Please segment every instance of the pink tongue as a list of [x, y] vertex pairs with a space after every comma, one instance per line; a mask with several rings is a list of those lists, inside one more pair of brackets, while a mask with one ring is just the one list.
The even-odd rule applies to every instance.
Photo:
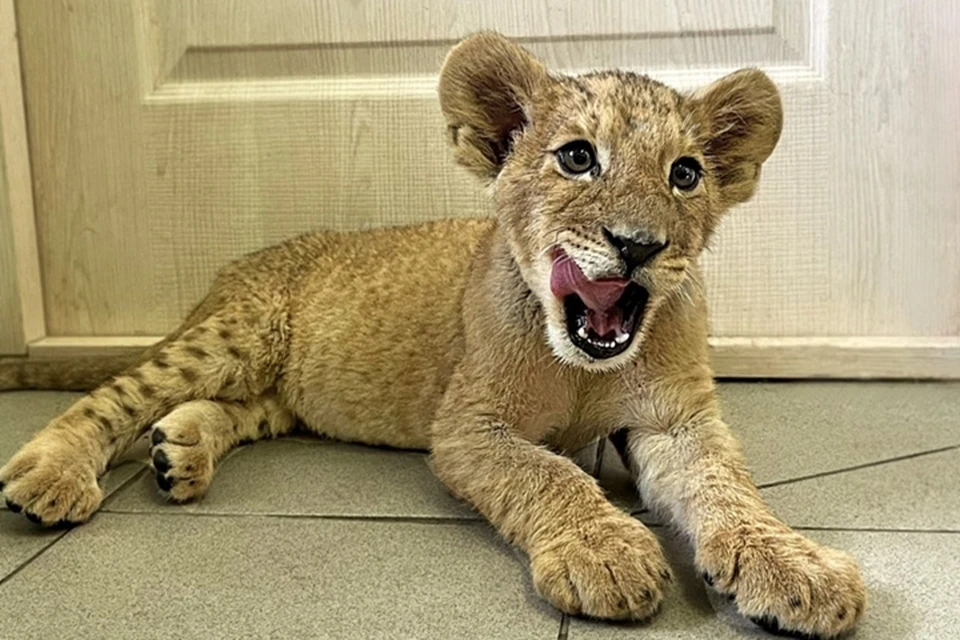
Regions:
[[599, 336], [603, 337], [621, 327], [623, 319], [620, 309], [614, 306], [622, 294], [623, 290], [630, 282], [624, 279], [589, 280], [575, 262], [562, 252], [553, 262], [550, 285], [552, 293], [560, 299], [572, 294], [577, 294], [587, 307], [588, 326]]

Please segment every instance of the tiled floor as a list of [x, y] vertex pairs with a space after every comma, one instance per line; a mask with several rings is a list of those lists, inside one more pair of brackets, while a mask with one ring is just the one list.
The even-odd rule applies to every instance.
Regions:
[[[503, 543], [486, 524], [452, 498], [431, 475], [421, 454], [388, 451], [307, 439], [257, 443], [236, 451], [223, 463], [206, 499], [191, 506], [171, 506], [160, 500], [150, 475], [136, 459], [112, 471], [105, 481], [109, 496], [101, 513], [87, 525], [68, 531], [41, 531], [21, 517], [0, 509], [0, 638], [178, 638], [183, 637], [585, 639], [589, 638], [714, 639], [765, 637], [705, 590], [690, 567], [690, 552], [651, 514], [644, 512], [612, 448], [577, 456], [585, 467], [597, 474], [613, 500], [655, 526], [680, 577], [661, 614], [644, 625], [616, 625], [561, 617], [533, 593], [522, 556]], [[896, 383], [730, 383], [722, 385], [726, 416], [740, 433], [757, 479], [777, 513], [814, 538], [852, 552], [863, 563], [871, 604], [856, 639], [933, 640], [960, 638], [960, 385]], [[17, 392], [0, 394], [0, 458], [6, 459], [26, 437], [71, 402], [74, 394]]]

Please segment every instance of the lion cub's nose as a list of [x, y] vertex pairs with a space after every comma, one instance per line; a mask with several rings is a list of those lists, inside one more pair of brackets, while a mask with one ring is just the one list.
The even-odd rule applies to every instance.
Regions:
[[645, 265], [658, 253], [668, 245], [655, 240], [647, 242], [635, 240], [631, 238], [614, 234], [607, 229], [603, 229], [604, 235], [620, 254], [626, 264], [628, 278], [634, 270]]

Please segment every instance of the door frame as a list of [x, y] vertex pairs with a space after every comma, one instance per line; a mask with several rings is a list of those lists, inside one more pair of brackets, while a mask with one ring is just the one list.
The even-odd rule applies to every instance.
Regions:
[[28, 145], [14, 0], [0, 0], [0, 60], [5, 61], [0, 67], [0, 301], [0, 354], [26, 354], [30, 343], [46, 336], [41, 277], [33, 198], [33, 185]]

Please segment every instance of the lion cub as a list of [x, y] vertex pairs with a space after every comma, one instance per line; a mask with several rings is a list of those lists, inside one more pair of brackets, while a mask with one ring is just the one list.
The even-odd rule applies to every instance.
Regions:
[[119, 363], [12, 363], [0, 366], [0, 388], [91, 385], [113, 375], [38, 434], [0, 470], [3, 494], [11, 509], [45, 525], [87, 521], [102, 501], [98, 479], [114, 458], [148, 430], [158, 485], [175, 501], [195, 499], [209, 487], [216, 460], [241, 441], [285, 434], [295, 424], [344, 440], [430, 450], [436, 476], [528, 554], [536, 590], [561, 611], [603, 618], [642, 619], [656, 612], [672, 576], [656, 538], [643, 524], [611, 505], [593, 479], [563, 455], [613, 433], [647, 504], [662, 511], [693, 543], [696, 564], [711, 587], [732, 597], [740, 611], [768, 630], [830, 638], [855, 626], [865, 607], [865, 590], [853, 559], [793, 532], [766, 507], [746, 468], [736, 440], [719, 415], [707, 350], [707, 320], [698, 257], [726, 210], [750, 197], [781, 132], [782, 113], [778, 90], [764, 74], [751, 68], [734, 73], [689, 96], [639, 74], [601, 71], [571, 78], [551, 73], [526, 50], [491, 32], [470, 36], [450, 52], [441, 71], [438, 94], [456, 160], [490, 184], [497, 211], [495, 219], [462, 220], [360, 233], [312, 233], [249, 256], [223, 270], [210, 293], [178, 329], [123, 372]]

